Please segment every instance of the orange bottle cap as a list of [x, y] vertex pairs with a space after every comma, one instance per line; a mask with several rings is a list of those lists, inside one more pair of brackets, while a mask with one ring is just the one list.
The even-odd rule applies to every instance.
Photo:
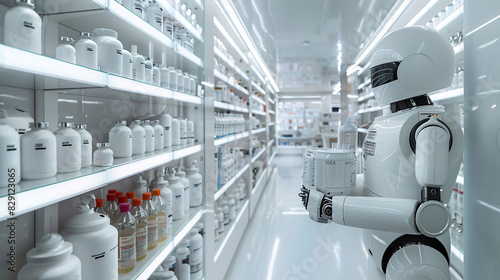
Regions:
[[116, 195], [113, 193], [110, 194], [109, 192], [107, 195], [107, 201], [115, 201], [116, 199]]
[[119, 204], [128, 202], [128, 200], [126, 196], [122, 195], [118, 196], [118, 202]]
[[110, 189], [109, 188], [108, 193], [115, 193], [118, 191], [115, 189]]
[[96, 199], [96, 207], [103, 207], [104, 203], [104, 199]]
[[142, 196], [142, 200], [151, 200], [151, 193], [147, 192], [148, 193], [143, 193]]
[[160, 196], [161, 194], [161, 190], [159, 189], [153, 189], [153, 196]]
[[133, 198], [132, 201], [132, 206], [140, 206], [142, 202], [141, 198]]
[[134, 199], [135, 197], [135, 192], [127, 192], [126, 195], [127, 198], [130, 199]]

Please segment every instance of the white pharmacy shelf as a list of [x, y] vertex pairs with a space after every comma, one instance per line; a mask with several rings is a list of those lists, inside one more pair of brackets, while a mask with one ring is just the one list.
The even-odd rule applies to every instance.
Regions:
[[252, 156], [252, 161], [250, 162], [254, 163], [266, 150], [266, 148], [263, 148], [262, 150], [257, 153], [257, 156], [256, 154], [253, 158]]
[[253, 109], [251, 113], [254, 114], [265, 116], [266, 116], [266, 113], [262, 111], [253, 111]]
[[252, 87], [254, 91], [258, 91], [259, 92], [263, 95], [265, 95], [266, 94], [264, 90], [257, 84], [255, 82], [251, 82]]
[[374, 97], [374, 95], [373, 91], [369, 93], [361, 96], [359, 97], [358, 98], [358, 102], [362, 102], [373, 97]]
[[240, 112], [247, 113], [249, 112], [248, 108], [246, 108], [229, 104], [217, 101], [214, 101], [214, 107], [216, 108], [223, 109]]
[[232, 221], [228, 228], [225, 227], [224, 233], [219, 234], [219, 238], [215, 245], [216, 251], [214, 259], [216, 270], [221, 278], [222, 279], [227, 271], [235, 253], [238, 247], [238, 245], [242, 237], [246, 230], [249, 220], [249, 199], [246, 199], [238, 212], [234, 221]]
[[358, 128], [358, 132], [361, 133], [367, 134], [368, 133], [368, 129], [362, 128]]
[[273, 126], [276, 125], [276, 122], [273, 122], [269, 123], [269, 126]]
[[451, 246], [450, 263], [453, 268], [460, 274], [458, 275], [464, 275], [464, 256], [463, 252], [462, 252], [452, 244]]
[[220, 50], [218, 48], [214, 47], [214, 52], [216, 56], [217, 56], [228, 65], [231, 69], [235, 71], [237, 75], [244, 79], [244, 80], [248, 82], [249, 80], [249, 79], [248, 75], [243, 72], [239, 67], [234, 64], [234, 62], [230, 61], [228, 57]]
[[463, 17], [464, 7], [462, 6], [456, 10], [449, 16], [439, 23], [435, 28], [437, 30], [446, 35], [450, 33], [451, 32], [455, 33], [458, 31], [462, 30], [463, 26]]
[[261, 133], [266, 131], [266, 128], [259, 128], [261, 129], [256, 129], [251, 131], [251, 134], [256, 134]]
[[196, 65], [202, 68], [203, 66], [203, 61], [198, 57], [194, 54], [188, 51], [183, 47], [176, 43], [175, 46], [175, 51]]
[[[88, 192], [107, 185], [111, 183], [170, 162], [203, 151], [205, 145], [202, 144], [184, 148], [165, 149], [161, 151], [157, 152], [148, 153], [144, 155], [133, 156], [132, 160], [128, 159], [114, 159], [114, 166], [106, 167], [94, 167], [82, 168], [80, 171], [67, 173], [60, 173], [53, 177], [39, 180], [22, 180], [17, 186], [15, 197], [17, 201], [30, 201], [30, 203], [18, 203], [14, 212], [15, 216], [21, 215], [81, 194]], [[0, 189], [0, 205], [7, 205], [9, 196], [6, 189]], [[5, 207], [0, 209], [0, 222], [12, 217]]]
[[136, 266], [131, 272], [124, 274], [120, 274], [118, 280], [130, 280], [134, 279], [147, 280], [168, 255], [172, 253], [174, 249], [184, 238], [189, 232], [200, 220], [203, 214], [201, 207], [196, 208], [190, 208], [188, 213], [181, 219], [173, 222], [174, 234], [165, 241], [158, 244], [156, 248], [149, 250], [146, 258], [137, 262]]
[[251, 98], [259, 103], [263, 105], [266, 105], [265, 101], [258, 97], [254, 95], [251, 95]]
[[367, 79], [366, 81], [359, 85], [358, 86], [358, 90], [363, 88], [371, 84], [371, 79]]
[[272, 165], [274, 159], [277, 153], [277, 151], [275, 151], [271, 156], [269, 160], [268, 161], [267, 167], [268, 165], [268, 167]]
[[359, 115], [360, 114], [374, 112], [380, 111], [384, 109], [385, 107], [384, 107], [377, 106], [373, 107], [365, 109], [358, 110]]
[[[214, 17], [214, 23], [216, 27], [220, 32], [223, 36], [226, 42], [228, 42], [231, 46], [238, 54], [240, 58], [244, 60], [246, 64], [249, 64], [249, 61], [247, 57], [239, 48], [231, 35], [230, 36], [226, 30], [225, 30], [223, 26], [217, 18], [218, 17]], [[248, 77], [246, 81], [249, 81]], [[229, 26], [231, 25], [226, 25]]]
[[264, 169], [252, 190], [251, 194], [250, 203], [250, 216], [252, 216], [255, 211], [257, 205], [267, 182], [267, 169]]
[[273, 145], [275, 141], [275, 139], [273, 139], [267, 144], [268, 150], [269, 148], [269, 147]]
[[222, 145], [238, 140], [249, 136], [250, 134], [248, 131], [246, 132], [244, 132], [233, 135], [226, 136], [215, 140], [214, 143], [215, 146], [219, 146]]
[[437, 101], [441, 101], [453, 98], [459, 97], [463, 97], [464, 93], [464, 89], [462, 88], [457, 88], [455, 89], [437, 93], [431, 94], [429, 96], [433, 102]]
[[269, 110], [268, 112], [271, 114], [276, 114], [274, 110]]
[[250, 164], [248, 163], [230, 180], [221, 188], [215, 193], [214, 197], [214, 201], [217, 201], [233, 184], [247, 171], [250, 166]]
[[203, 38], [201, 33], [178, 11], [166, 0], [157, 0], [158, 4], [163, 8], [164, 12], [166, 12], [169, 14], [188, 31], [192, 36], [196, 38], [201, 42], [203, 42]]
[[268, 99], [268, 100], [271, 104], [275, 104], [275, 101], [272, 99]]
[[235, 81], [230, 81], [230, 79], [219, 71], [215, 69], [214, 70], [214, 76], [218, 79], [222, 81], [231, 87], [235, 90], [242, 93], [243, 94], [248, 96], [249, 94], [248, 90], [235, 83], [233, 82]]

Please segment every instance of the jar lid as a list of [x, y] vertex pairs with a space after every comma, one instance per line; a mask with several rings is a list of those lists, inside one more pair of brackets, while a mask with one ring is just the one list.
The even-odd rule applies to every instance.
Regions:
[[19, 4], [25, 4], [31, 6], [34, 10], [35, 6], [35, 1], [33, 0], [17, 0], [16, 3]]
[[101, 147], [110, 147], [110, 143], [97, 143], [96, 145], [98, 148]]
[[157, 63], [153, 63], [153, 67], [159, 67], [159, 64]]
[[77, 214], [68, 220], [65, 224], [65, 228], [68, 232], [73, 233], [83, 233], [97, 231], [105, 228], [110, 225], [110, 221], [108, 217], [102, 214], [96, 213], [90, 209], [88, 205], [84, 204], [80, 204], [77, 208], [78, 212]]
[[33, 123], [29, 123], [29, 127], [32, 128], [47, 128], [49, 127], [49, 123], [47, 122], [33, 122], [35, 123], [31, 122]]
[[154, 124], [160, 124], [160, 121], [159, 120], [155, 120], [151, 122]]
[[87, 125], [85, 124], [76, 124], [75, 127], [77, 129], [87, 129]]
[[132, 124], [139, 124], [140, 126], [141, 121], [139, 120], [135, 120], [130, 123]]
[[80, 34], [80, 38], [86, 38], [93, 39], [93, 34], [89, 32], [81, 32]]
[[176, 176], [175, 175], [176, 172], [174, 168], [173, 169], [172, 167], [171, 172], [168, 177], [168, 182], [169, 180], [170, 185], [176, 184], [180, 182], [180, 178]]
[[124, 120], [120, 121], [116, 121], [115, 124], [116, 125], [126, 125], [126, 121]]
[[149, 120], [144, 120], [140, 123], [143, 124], [149, 124], [152, 122]]
[[59, 41], [62, 43], [67, 43], [72, 44], [74, 40], [72, 38], [65, 36], [61, 36]]
[[59, 128], [73, 128], [74, 124], [70, 122], [59, 122], [58, 125]]
[[36, 244], [36, 247], [28, 251], [26, 256], [29, 263], [40, 263], [61, 262], [65, 258], [71, 254], [73, 250], [73, 245], [69, 242], [65, 242], [62, 236], [56, 233], [49, 233], [41, 238]]
[[118, 36], [118, 33], [115, 31], [110, 29], [104, 28], [94, 28], [92, 32], [96, 37], [99, 36], [111, 36], [115, 38], [119, 37]]

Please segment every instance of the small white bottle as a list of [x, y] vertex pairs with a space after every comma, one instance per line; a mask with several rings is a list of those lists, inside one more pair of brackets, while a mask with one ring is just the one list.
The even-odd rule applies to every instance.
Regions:
[[168, 69], [170, 70], [169, 73], [170, 89], [174, 91], [178, 91], [178, 77], [177, 72], [173, 66], [170, 66]]
[[186, 214], [189, 210], [190, 200], [190, 192], [189, 187], [190, 189], [190, 184], [188, 178], [186, 178], [186, 174], [184, 170], [184, 168], [181, 163], [183, 161], [180, 161], [179, 164], [177, 174], [180, 179], [180, 182], [183, 184], [184, 188], [184, 210]]
[[19, 135], [14, 128], [6, 124], [6, 122], [8, 115], [6, 110], [0, 110], [0, 170], [2, 171], [0, 174], [0, 188], [16, 185], [21, 179], [21, 152], [20, 139]]
[[187, 142], [186, 142], [188, 146], [193, 145], [194, 145], [194, 122], [192, 121], [187, 121]]
[[234, 220], [236, 217], [236, 209], [235, 205], [236, 203], [233, 195], [229, 194], [231, 195], [228, 195], [228, 201], [229, 215], [228, 217], [230, 222]]
[[202, 278], [203, 270], [203, 237], [198, 233], [198, 229], [194, 228], [189, 231], [190, 251], [190, 261], [189, 259], [190, 268], [191, 280], [199, 280]]
[[119, 158], [126, 158], [132, 156], [132, 132], [130, 128], [126, 126], [126, 121], [117, 121], [114, 127], [110, 130], [109, 135], [109, 143], [113, 152], [114, 157]]
[[118, 39], [118, 33], [114, 30], [103, 28], [95, 28], [92, 32], [94, 35], [94, 40], [98, 46], [98, 61], [99, 67], [101, 71], [107, 72], [121, 76], [123, 72], [123, 47], [122, 43]]
[[161, 86], [161, 72], [158, 64], [154, 63], [153, 66], [153, 84], [157, 86]]
[[165, 258], [166, 259], [162, 262], [161, 266], [166, 270], [173, 272], [175, 271], [176, 263], [176, 257], [172, 255], [170, 255]]
[[4, 31], [3, 36], [5, 45], [39, 54], [41, 54], [42, 40], [42, 22], [41, 18], [34, 10], [35, 7], [34, 0], [17, 0], [16, 5], [5, 13], [4, 22]]
[[196, 81], [194, 76], [192, 75], [190, 75], [189, 78], [189, 83], [190, 93], [191, 95], [195, 95], [196, 93]]
[[81, 32], [79, 40], [75, 43], [76, 55], [76, 63], [80, 65], [94, 69], [98, 69], [98, 48], [97, 44], [93, 40], [93, 34], [88, 32]]
[[146, 9], [145, 14], [145, 20], [151, 25], [158, 30], [163, 33], [163, 12], [161, 8], [159, 6], [156, 0], [150, 0], [149, 4]]
[[189, 76], [187, 72], [184, 72], [183, 76], [184, 92], [184, 93], [189, 94], [191, 93], [190, 83], [189, 82]]
[[189, 263], [190, 259], [190, 250], [184, 247], [181, 247], [176, 249], [175, 256], [176, 254], [177, 263], [175, 269], [175, 273], [179, 280], [190, 280], [190, 267]]
[[183, 218], [185, 213], [184, 212], [184, 185], [180, 182], [180, 178], [174, 175], [176, 174], [175, 169], [172, 168], [168, 178], [169, 183], [169, 187], [172, 192], [172, 210], [173, 220], [178, 220]]
[[160, 189], [161, 193], [161, 197], [162, 197], [166, 204], [167, 212], [167, 219], [168, 231], [171, 232], [173, 228], [173, 215], [172, 210], [173, 196], [172, 192], [170, 188], [168, 188], [169, 184], [170, 183], [166, 180], [165, 180], [163, 176], [160, 176], [157, 181], [157, 185], [158, 189]]
[[133, 58], [133, 69], [132, 78], [139, 81], [144, 82], [145, 80], [145, 70], [146, 72], [145, 64], [145, 60], [143, 56], [137, 53], [137, 45], [132, 45], [131, 53]]
[[113, 150], [110, 149], [110, 144], [108, 143], [98, 143], [96, 144], [97, 150], [93, 153], [93, 158], [94, 166], [104, 167], [113, 165]]
[[142, 126], [145, 132], [145, 152], [150, 153], [148, 152], [153, 152], [155, 149], [155, 132], [154, 128], [150, 125], [150, 121], [149, 120], [145, 120], [141, 122], [141, 126]]
[[164, 33], [167, 37], [171, 39], [173, 38], [173, 34], [174, 24], [175, 20], [171, 17], [169, 16], [171, 15], [166, 15], [164, 18]]
[[181, 146], [185, 146], [187, 143], [187, 121], [184, 119], [180, 119], [179, 122], [180, 140], [180, 144]]
[[179, 146], [181, 143], [180, 127], [180, 123], [178, 119], [174, 118], [172, 118], [172, 134], [171, 132], [172, 138], [172, 146]]
[[82, 157], [81, 152], [81, 138], [79, 133], [73, 129], [73, 123], [60, 122], [58, 125], [59, 129], [54, 132], [55, 137], [56, 135], [57, 149], [57, 171], [61, 173], [66, 172], [72, 172], [80, 170], [81, 168]]
[[27, 262], [20, 270], [17, 276], [17, 280], [49, 279], [54, 280], [77, 279], [81, 279], [82, 273], [82, 267], [80, 259], [76, 256], [72, 254], [73, 250], [73, 246], [72, 243], [65, 241], [62, 236], [56, 233], [49, 233], [41, 238], [36, 244], [36, 247], [28, 251], [26, 256]]
[[164, 88], [170, 88], [170, 70], [165, 66], [167, 65], [163, 64], [160, 70], [161, 81], [160, 86]]
[[149, 57], [145, 57], [145, 77], [144, 81], [149, 84], [153, 84], [153, 64], [150, 59]]
[[123, 50], [123, 74], [122, 72], [123, 77], [131, 79], [133, 75], [133, 59], [132, 54], [128, 51], [124, 49]]
[[90, 133], [86, 130], [87, 126], [86, 124], [77, 124], [75, 127], [76, 131], [80, 134], [81, 140], [81, 142], [82, 164], [81, 162], [82, 167], [88, 167], [92, 165], [92, 137]]
[[152, 126], [154, 130], [154, 146], [156, 151], [162, 150], [164, 147], [164, 130], [163, 126], [160, 125], [160, 121], [159, 120], [155, 120], [152, 122]]
[[164, 111], [159, 117], [160, 124], [161, 124], [164, 129], [164, 148], [170, 148], [172, 145], [172, 117]]
[[193, 159], [190, 169], [187, 170], [187, 178], [189, 181], [190, 188], [189, 186], [190, 193], [189, 195], [190, 201], [189, 206], [192, 207], [197, 207], [201, 205], [202, 204], [203, 190], [202, 184], [203, 180], [198, 168], [196, 167], [197, 161]]
[[181, 70], [179, 69], [177, 69], [177, 91], [183, 93], [184, 91], [184, 77]]
[[145, 154], [145, 132], [144, 128], [140, 126], [140, 120], [135, 120], [130, 123], [129, 127], [132, 132], [132, 154], [135, 155], [140, 155]]
[[65, 36], [61, 36], [59, 40], [59, 45], [56, 49], [56, 59], [62, 60], [71, 63], [76, 63], [76, 51], [72, 44], [74, 40], [72, 38]]
[[339, 133], [340, 135], [338, 143], [339, 147], [346, 147], [343, 145], [348, 145], [350, 151], [356, 152], [357, 142], [357, 128], [355, 124], [355, 118], [353, 117], [348, 117], [346, 123], [340, 128]]
[[49, 123], [43, 122], [37, 123], [30, 123], [31, 130], [21, 136], [21, 169], [22, 179], [39, 179], [48, 178], [56, 175], [57, 171], [57, 149], [56, 138], [54, 134], [48, 130]]

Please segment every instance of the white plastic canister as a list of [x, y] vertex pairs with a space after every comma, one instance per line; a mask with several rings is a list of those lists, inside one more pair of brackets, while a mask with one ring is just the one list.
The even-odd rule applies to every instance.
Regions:
[[118, 39], [118, 33], [114, 30], [103, 28], [95, 28], [92, 33], [94, 34], [94, 40], [98, 46], [99, 51], [98, 54], [98, 60], [99, 66], [101, 71], [107, 72], [121, 76], [123, 72], [123, 59], [122, 55], [123, 47], [122, 43]]

